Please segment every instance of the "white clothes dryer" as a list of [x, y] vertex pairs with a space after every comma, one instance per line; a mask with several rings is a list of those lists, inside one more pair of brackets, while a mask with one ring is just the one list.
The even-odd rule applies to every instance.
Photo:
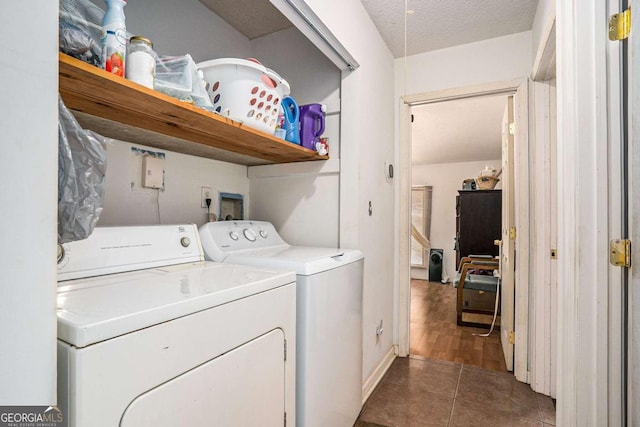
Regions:
[[297, 276], [297, 327], [296, 420], [299, 427], [325, 426], [338, 427], [352, 427], [362, 407], [362, 324], [363, 254], [357, 250], [293, 246], [287, 244], [279, 235], [271, 223], [259, 221], [224, 221], [208, 223], [200, 227], [200, 235], [206, 258], [214, 261], [295, 271]]
[[58, 393], [59, 405], [70, 426], [238, 426], [283, 426], [295, 418], [295, 357], [286, 347], [295, 348], [295, 273], [205, 261], [196, 225], [165, 226], [96, 228], [88, 239], [61, 245], [58, 252]]

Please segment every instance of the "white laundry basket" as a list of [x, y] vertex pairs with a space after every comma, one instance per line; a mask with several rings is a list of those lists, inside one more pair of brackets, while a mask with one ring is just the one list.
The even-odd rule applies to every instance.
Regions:
[[279, 105], [284, 97], [290, 94], [290, 86], [285, 80], [272, 70], [265, 67], [257, 61], [232, 58], [224, 58], [202, 62], [196, 65], [202, 71], [207, 85], [207, 90], [215, 111], [226, 117], [242, 122], [248, 126], [270, 134], [274, 133], [278, 116]]

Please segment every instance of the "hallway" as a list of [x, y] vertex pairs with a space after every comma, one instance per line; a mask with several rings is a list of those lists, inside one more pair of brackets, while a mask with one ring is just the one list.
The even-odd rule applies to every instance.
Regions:
[[[397, 358], [364, 406], [355, 427], [466, 426], [530, 426], [547, 427], [555, 424], [555, 408], [551, 398], [532, 391], [528, 384], [518, 382], [512, 374], [506, 371], [498, 332], [494, 331], [489, 337], [479, 337], [472, 334], [487, 332], [482, 329], [457, 326], [455, 308], [456, 290], [452, 285], [418, 280], [411, 280], [411, 356], [407, 358]], [[492, 295], [484, 295], [487, 304], [492, 299]]]

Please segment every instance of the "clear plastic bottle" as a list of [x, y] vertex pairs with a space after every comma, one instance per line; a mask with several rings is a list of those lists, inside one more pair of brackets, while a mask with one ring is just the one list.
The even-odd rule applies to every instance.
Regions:
[[107, 5], [107, 10], [104, 16], [102, 24], [103, 28], [103, 36], [102, 40], [103, 44], [103, 68], [110, 73], [123, 77], [125, 76], [125, 69], [126, 47], [127, 41], [124, 8], [126, 4], [126, 0], [104, 0]]

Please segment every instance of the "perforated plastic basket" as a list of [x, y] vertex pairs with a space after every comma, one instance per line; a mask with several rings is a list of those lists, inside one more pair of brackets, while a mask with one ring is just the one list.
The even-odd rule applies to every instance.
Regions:
[[283, 97], [290, 94], [290, 86], [281, 76], [256, 61], [232, 58], [223, 58], [207, 61], [197, 64], [198, 69], [202, 70], [207, 86], [206, 90], [209, 95], [215, 111], [222, 115], [242, 122], [246, 125], [270, 134], [274, 133], [278, 116], [279, 106]]

